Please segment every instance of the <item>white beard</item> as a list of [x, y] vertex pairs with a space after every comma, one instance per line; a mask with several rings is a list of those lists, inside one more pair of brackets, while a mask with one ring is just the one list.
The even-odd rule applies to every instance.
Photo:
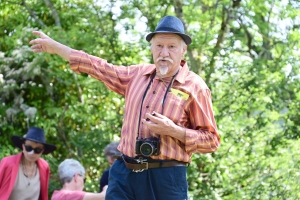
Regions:
[[166, 75], [168, 71], [168, 67], [160, 67], [159, 69], [160, 71], [161, 76], [162, 75]]
[[[161, 75], [166, 75], [169, 69], [169, 67], [165, 65], [161, 66], [160, 65], [159, 70]], [[157, 58], [156, 61], [157, 62], [159, 62], [161, 60], [166, 60], [173, 64], [174, 61], [170, 58], [168, 57], [163, 57], [161, 56]]]

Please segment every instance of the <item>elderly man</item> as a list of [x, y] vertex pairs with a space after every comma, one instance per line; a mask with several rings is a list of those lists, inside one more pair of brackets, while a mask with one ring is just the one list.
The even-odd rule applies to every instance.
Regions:
[[63, 186], [64, 187], [60, 190], [55, 190], [53, 193], [51, 200], [103, 200], [105, 199], [105, 195], [106, 187], [102, 193], [91, 193], [82, 191], [84, 187], [85, 177], [85, 170], [83, 166], [76, 160], [72, 159], [66, 159], [59, 165], [58, 169], [60, 180]]
[[154, 32], [147, 35], [146, 39], [151, 45], [151, 52], [153, 56], [154, 64], [139, 64], [126, 67], [113, 65], [103, 59], [92, 56], [84, 52], [72, 49], [53, 40], [43, 33], [36, 31], [32, 33], [40, 37], [31, 41], [32, 49], [35, 53], [45, 52], [57, 54], [69, 61], [72, 70], [78, 73], [86, 73], [103, 82], [107, 88], [125, 97], [125, 111], [120, 143], [118, 148], [123, 155], [115, 161], [110, 170], [109, 183], [106, 199], [161, 199], [165, 200], [172, 199], [187, 199], [186, 165], [191, 162], [192, 153], [210, 153], [216, 151], [220, 143], [212, 108], [211, 94], [209, 89], [201, 77], [190, 71], [183, 58], [187, 50], [187, 46], [193, 41], [184, 31], [184, 27], [180, 19], [173, 16], [165, 16], [158, 24]]

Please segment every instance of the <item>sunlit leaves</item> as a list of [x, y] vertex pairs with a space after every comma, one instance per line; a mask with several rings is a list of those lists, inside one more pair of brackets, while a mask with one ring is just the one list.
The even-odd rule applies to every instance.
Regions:
[[[123, 117], [124, 98], [107, 90], [104, 84], [84, 74], [78, 75], [71, 71], [67, 62], [54, 55], [46, 54], [34, 55], [29, 48], [28, 42], [36, 36], [31, 35], [31, 30], [41, 30], [58, 41], [74, 48], [101, 57], [117, 65], [128, 65], [151, 61], [149, 44], [143, 39], [147, 32], [153, 31], [161, 17], [167, 14], [182, 17], [188, 34], [192, 36], [193, 42], [188, 48], [189, 52], [185, 57], [191, 70], [206, 80], [212, 92], [214, 111], [222, 141], [220, 149], [216, 153], [207, 155], [195, 154], [188, 169], [189, 197], [195, 199], [299, 199], [299, 167], [300, 105], [300, 64], [299, 1], [248, 0], [242, 1], [219, 0], [160, 1], [156, 0], [150, 1], [131, 0], [121, 1], [105, 1], [59, 0], [51, 1], [60, 19], [61, 27], [57, 26], [50, 8], [41, 1], [26, 0], [27, 8], [14, 1], [7, 1], [0, 4], [0, 61], [0, 96], [1, 100], [0, 113], [0, 157], [18, 152], [11, 146], [10, 137], [13, 134], [23, 135], [29, 125], [41, 126], [46, 130], [47, 141], [57, 145], [58, 149], [54, 154], [45, 157], [50, 164], [52, 173], [49, 193], [60, 187], [56, 168], [63, 159], [72, 157], [81, 161], [87, 170], [86, 191], [98, 191], [98, 180], [102, 171], [109, 167], [102, 153], [105, 145], [111, 141], [119, 139]], [[30, 14], [29, 9], [36, 15]]]

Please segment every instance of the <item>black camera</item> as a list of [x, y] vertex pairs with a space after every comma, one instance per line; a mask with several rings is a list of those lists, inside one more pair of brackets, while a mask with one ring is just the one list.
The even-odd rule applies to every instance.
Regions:
[[159, 138], [151, 137], [152, 138], [148, 138], [142, 139], [144, 138], [138, 139], [137, 138], [135, 150], [137, 155], [142, 155], [148, 157], [152, 155], [156, 155], [155, 156], [159, 155], [160, 151], [160, 136]]

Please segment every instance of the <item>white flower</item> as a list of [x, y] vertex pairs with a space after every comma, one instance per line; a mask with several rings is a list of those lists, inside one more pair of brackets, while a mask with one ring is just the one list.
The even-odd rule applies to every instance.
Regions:
[[32, 119], [35, 117], [37, 110], [35, 107], [29, 107], [25, 112], [25, 116], [26, 114], [27, 118]]
[[19, 112], [18, 111], [12, 108], [10, 108], [6, 110], [6, 114], [7, 118], [12, 119], [14, 116], [15, 115]]

